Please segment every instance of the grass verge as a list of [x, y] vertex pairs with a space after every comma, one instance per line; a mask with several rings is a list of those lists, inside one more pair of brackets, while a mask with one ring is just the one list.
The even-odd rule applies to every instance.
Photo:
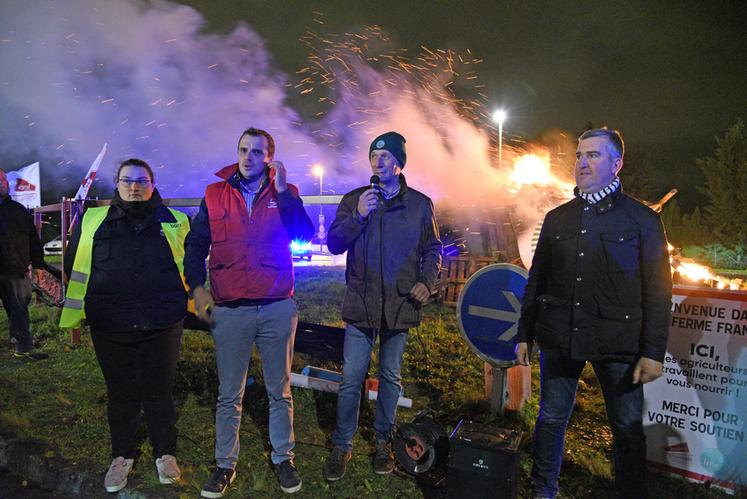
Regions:
[[[32, 306], [32, 329], [51, 359], [30, 364], [7, 356], [0, 364], [0, 427], [45, 443], [47, 457], [60, 457], [77, 466], [100, 472], [102, 480], [109, 462], [109, 435], [106, 420], [106, 390], [88, 335], [84, 333], [81, 346], [70, 348], [67, 337], [56, 326], [57, 310], [42, 306]], [[461, 339], [453, 309], [429, 304], [420, 327], [411, 333], [406, 351], [403, 376], [406, 395], [414, 400], [414, 410], [400, 410], [398, 420], [408, 421], [422, 408], [430, 406], [449, 433], [461, 418], [522, 430], [525, 436], [521, 448], [519, 497], [531, 497], [529, 482], [531, 432], [537, 412], [537, 368], [533, 373], [533, 398], [522, 411], [499, 417], [492, 413], [483, 395], [483, 365]], [[143, 424], [141, 452], [130, 488], [162, 497], [195, 497], [213, 466], [214, 407], [217, 390], [217, 377], [211, 337], [203, 332], [186, 331], [184, 337], [175, 393], [178, 411], [179, 448], [178, 457], [184, 476], [179, 486], [167, 488], [158, 483], [150, 447]], [[360, 432], [356, 436], [354, 457], [343, 480], [328, 485], [320, 473], [330, 445], [329, 439], [335, 424], [335, 395], [294, 388], [295, 421], [297, 464], [305, 484], [297, 497], [432, 497], [433, 491], [404, 476], [394, 475], [381, 477], [372, 473], [370, 460], [373, 438], [373, 404], [362, 404]], [[585, 371], [568, 433], [560, 498], [593, 498], [612, 495], [611, 438], [598, 385], [590, 369]], [[256, 381], [245, 394], [237, 481], [226, 497], [278, 497], [282, 494], [271, 469], [267, 422], [269, 402], [262, 386], [261, 366], [257, 360], [249, 368]], [[341, 326], [339, 308], [344, 290], [343, 269], [306, 267], [297, 269], [297, 300], [303, 321]], [[659, 474], [651, 473], [651, 497], [727, 497], [724, 493]], [[294, 369], [299, 369], [310, 360], [295, 356]], [[6, 316], [0, 313], [0, 330], [7, 330]]]

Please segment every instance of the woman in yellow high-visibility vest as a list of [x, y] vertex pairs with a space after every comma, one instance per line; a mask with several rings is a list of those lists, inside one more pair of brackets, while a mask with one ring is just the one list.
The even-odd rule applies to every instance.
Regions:
[[83, 318], [90, 327], [93, 344], [107, 386], [109, 422], [113, 460], [105, 477], [105, 489], [114, 493], [125, 487], [137, 452], [136, 434], [142, 411], [145, 415], [160, 483], [175, 483], [181, 475], [175, 456], [176, 450], [175, 409], [172, 394], [187, 302], [183, 278], [184, 239], [189, 230], [189, 218], [184, 214], [166, 207], [154, 185], [153, 171], [146, 162], [133, 158], [120, 163], [116, 179], [116, 190], [110, 207], [89, 208], [73, 234], [66, 255], [66, 271], [69, 281], [60, 326], [77, 327]]

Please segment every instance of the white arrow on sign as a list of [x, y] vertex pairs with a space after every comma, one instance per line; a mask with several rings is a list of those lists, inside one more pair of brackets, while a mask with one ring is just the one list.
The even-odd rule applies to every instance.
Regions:
[[470, 305], [467, 312], [470, 315], [509, 322], [514, 324], [497, 339], [504, 341], [508, 341], [517, 334], [518, 326], [518, 322], [520, 315], [521, 305], [513, 292], [505, 291], [501, 291], [513, 309], [513, 311], [509, 311], [478, 306]]

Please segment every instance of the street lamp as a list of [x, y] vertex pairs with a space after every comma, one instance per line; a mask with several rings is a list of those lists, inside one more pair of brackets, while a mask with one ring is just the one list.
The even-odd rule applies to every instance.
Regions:
[[[319, 210], [318, 222], [319, 224], [318, 235], [320, 247], [320, 253], [324, 252], [323, 251], [323, 242], [326, 236], [324, 226], [324, 221], [323, 208], [320, 198]], [[323, 195], [323, 167], [318, 164], [313, 166], [312, 172], [314, 175], [319, 177], [319, 193], [320, 197]]]
[[492, 117], [493, 121], [497, 123], [499, 127], [499, 169], [503, 168], [502, 167], [502, 158], [503, 136], [503, 123], [507, 116], [506, 110], [499, 109], [494, 112]]
[[321, 165], [315, 165], [312, 170], [312, 172], [314, 175], [319, 177], [320, 194], [319, 195], [321, 196], [323, 192], [322, 187], [323, 189], [323, 169]]

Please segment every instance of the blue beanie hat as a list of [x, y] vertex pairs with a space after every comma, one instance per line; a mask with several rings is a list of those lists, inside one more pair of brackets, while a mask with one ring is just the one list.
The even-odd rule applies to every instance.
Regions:
[[395, 157], [402, 168], [404, 167], [407, 159], [405, 144], [406, 140], [403, 136], [396, 132], [390, 131], [375, 138], [372, 142], [369, 149], [369, 158], [372, 151], [377, 150], [387, 150]]

